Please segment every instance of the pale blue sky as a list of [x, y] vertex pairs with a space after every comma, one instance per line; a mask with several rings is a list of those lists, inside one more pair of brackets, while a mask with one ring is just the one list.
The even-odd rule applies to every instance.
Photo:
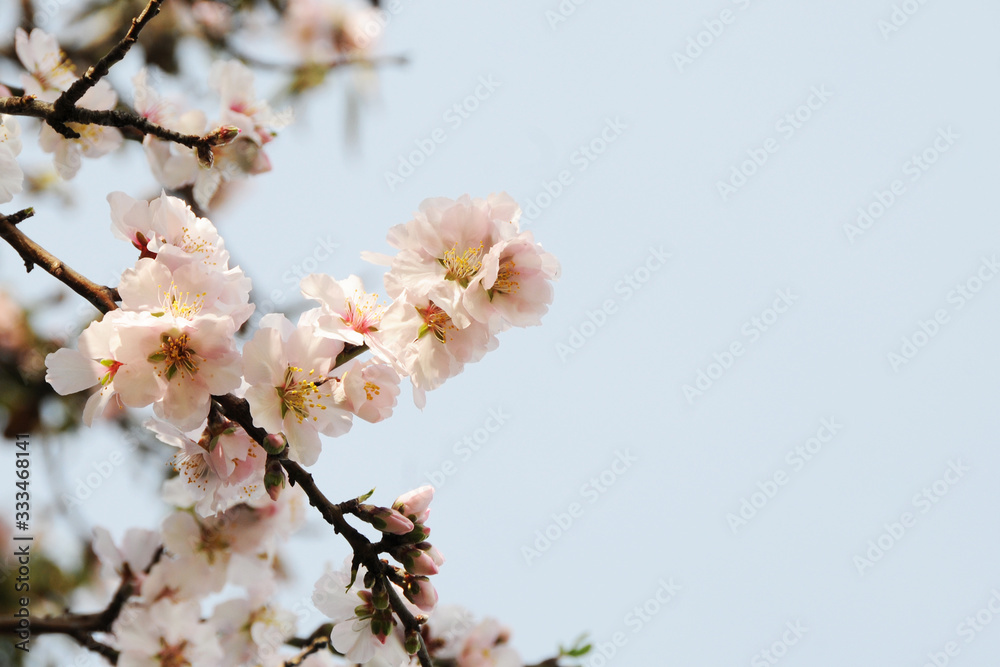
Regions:
[[[314, 473], [332, 498], [349, 498], [376, 486], [381, 502], [452, 469], [433, 504], [432, 539], [449, 559], [436, 581], [442, 599], [507, 622], [525, 659], [537, 661], [584, 630], [604, 643], [622, 633], [613, 664], [769, 664], [759, 651], [785, 652], [781, 665], [920, 665], [955, 641], [955, 665], [983, 665], [1000, 651], [1000, 621], [970, 633], [963, 619], [984, 608], [1000, 583], [997, 393], [1000, 280], [992, 280], [1000, 248], [996, 211], [999, 6], [982, 0], [939, 3], [896, 2], [898, 30], [890, 31], [894, 2], [797, 3], [789, 0], [644, 3], [588, 0], [554, 28], [546, 16], [559, 2], [399, 2], [382, 50], [411, 56], [410, 66], [384, 69], [362, 114], [357, 150], [344, 143], [344, 73], [268, 148], [275, 169], [215, 218], [229, 246], [262, 291], [276, 290], [290, 304], [298, 292], [283, 276], [301, 265], [378, 284], [379, 269], [360, 262], [361, 250], [387, 252], [386, 228], [406, 221], [424, 197], [506, 192], [544, 208], [530, 226], [540, 242], [562, 260], [563, 275], [544, 327], [505, 333], [497, 350], [431, 395], [422, 413], [405, 397], [392, 420], [328, 442]], [[44, 207], [26, 229], [77, 268], [102, 280], [131, 256], [107, 234], [106, 190], [149, 193], [153, 180], [141, 172], [113, 181], [94, 164], [73, 184], [82, 214]], [[307, 594], [326, 560], [340, 562], [345, 545], [316, 518], [290, 557], [299, 580], [289, 602]], [[82, 508], [91, 520], [105, 522], [138, 483], [121, 475]], [[390, 189], [385, 174], [429, 140], [436, 148], [413, 173]], [[21, 277], [9, 251], [0, 255], [4, 282], [33, 291], [52, 287], [46, 276]], [[538, 537], [574, 510], [573, 524], [534, 559], [524, 555]], [[661, 581], [681, 588], [644, 621], [633, 610], [666, 591]], [[859, 560], [879, 538], [890, 549], [870, 567]], [[744, 498], [761, 505], [743, 526], [734, 520]], [[868, 229], [848, 229], [862, 207], [876, 214]], [[919, 348], [905, 364], [888, 355], [904, 353], [903, 337]], [[486, 438], [488, 419], [499, 410], [506, 422]], [[690, 39], [706, 46], [678, 65]], [[717, 379], [695, 396], [700, 370]], [[592, 334], [570, 355], [573, 331]], [[722, 198], [720, 180], [737, 189]]]

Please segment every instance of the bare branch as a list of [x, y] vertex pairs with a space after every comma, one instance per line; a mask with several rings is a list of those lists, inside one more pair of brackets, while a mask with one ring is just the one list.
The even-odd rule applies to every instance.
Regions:
[[117, 44], [79, 79], [72, 84], [54, 103], [58, 113], [68, 115], [85, 93], [109, 72], [111, 67], [123, 59], [137, 39], [141, 31], [148, 22], [158, 14], [163, 0], [150, 0], [138, 17], [132, 19], [131, 26], [123, 39]]
[[25, 209], [8, 217], [0, 214], [0, 236], [18, 252], [25, 264], [26, 269], [29, 273], [36, 265], [42, 268], [92, 304], [103, 313], [116, 309], [115, 297], [117, 293], [110, 288], [96, 284], [63, 263], [29, 238], [16, 227], [17, 223], [34, 214], [33, 209]]

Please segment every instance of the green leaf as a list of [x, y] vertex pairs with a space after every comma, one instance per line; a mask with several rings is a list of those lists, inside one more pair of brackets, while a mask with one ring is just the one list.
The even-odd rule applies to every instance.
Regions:
[[370, 491], [357, 498], [358, 503], [364, 502], [368, 499], [374, 494], [376, 488], [372, 488]]
[[166, 358], [166, 354], [162, 352], [158, 352], [150, 355], [147, 360], [154, 363], [158, 363], [164, 361]]

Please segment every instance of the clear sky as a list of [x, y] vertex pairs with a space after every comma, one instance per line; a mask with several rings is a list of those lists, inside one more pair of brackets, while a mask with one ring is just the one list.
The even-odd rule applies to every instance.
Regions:
[[[376, 502], [434, 479], [439, 488], [429, 525], [448, 561], [436, 581], [442, 599], [509, 623], [524, 658], [536, 661], [585, 630], [613, 656], [607, 664], [780, 665], [922, 665], [943, 651], [954, 665], [984, 665], [1000, 652], [1000, 453], [997, 448], [1000, 300], [1000, 232], [997, 227], [999, 6], [993, 2], [718, 0], [711, 2], [422, 2], [399, 0], [386, 31], [383, 52], [407, 54], [411, 65], [381, 70], [362, 109], [357, 146], [344, 143], [346, 71], [299, 113], [297, 122], [268, 147], [274, 168], [213, 218], [258, 289], [296, 306], [295, 270], [356, 273], [378, 286], [381, 272], [359, 258], [361, 250], [388, 252], [386, 229], [407, 220], [423, 198], [508, 191], [530, 211], [537, 240], [562, 260], [563, 274], [543, 327], [504, 333], [499, 349], [430, 395], [422, 413], [404, 396], [394, 418], [328, 442], [314, 473], [330, 497], [347, 499], [377, 486]], [[154, 193], [152, 178], [139, 170], [116, 183], [92, 163], [72, 186], [81, 208], [41, 210], [28, 229], [74, 267], [108, 282], [130, 249], [111, 243], [104, 194], [115, 188], [136, 196]], [[289, 555], [298, 581], [287, 601], [306, 596], [326, 561], [340, 562], [347, 548], [317, 517]], [[121, 475], [82, 508], [89, 520], [123, 526], [150, 518], [116, 516], [123, 494], [135, 494], [144, 476]], [[50, 288], [45, 276], [22, 277], [10, 252], [0, 252], [0, 277], [18, 289]], [[109, 433], [99, 431], [72, 446], [104, 451]], [[97, 454], [80, 453], [76, 470], [84, 471]]]

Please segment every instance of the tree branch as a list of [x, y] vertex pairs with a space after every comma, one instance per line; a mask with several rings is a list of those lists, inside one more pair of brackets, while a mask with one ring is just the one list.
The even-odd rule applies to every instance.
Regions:
[[29, 273], [36, 264], [42, 268], [92, 304], [103, 313], [118, 308], [115, 302], [116, 290], [96, 284], [64, 264], [25, 235], [15, 225], [34, 214], [33, 209], [28, 208], [9, 216], [0, 215], [0, 236], [18, 252], [25, 264], [26, 269]]
[[123, 59], [137, 39], [141, 31], [148, 22], [158, 14], [163, 0], [150, 0], [138, 17], [132, 19], [131, 25], [124, 38], [117, 44], [79, 79], [74, 82], [54, 103], [57, 113], [69, 115], [83, 95], [101, 79], [109, 73], [111, 67]]
[[132, 111], [119, 109], [107, 110], [96, 110], [74, 106], [66, 110], [60, 110], [55, 103], [43, 102], [30, 95], [16, 97], [0, 97], [0, 113], [19, 116], [40, 118], [68, 138], [79, 138], [79, 133], [66, 126], [66, 123], [88, 124], [119, 128], [132, 128], [145, 135], [149, 135], [197, 150], [201, 152], [224, 143], [217, 130], [202, 136], [183, 134], [158, 125]]

